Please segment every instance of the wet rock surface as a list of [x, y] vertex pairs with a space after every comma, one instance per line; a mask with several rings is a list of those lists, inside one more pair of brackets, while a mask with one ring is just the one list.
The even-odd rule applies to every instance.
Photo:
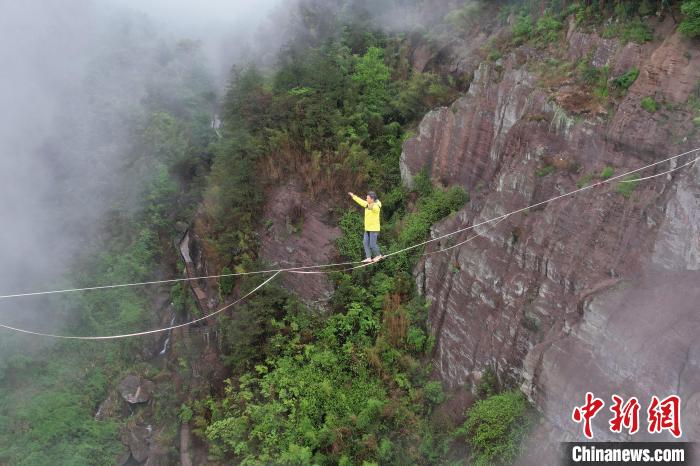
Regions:
[[[204, 244], [196, 232], [192, 230], [188, 230], [184, 235], [179, 244], [180, 253], [182, 258], [185, 263], [186, 275], [191, 278], [198, 277], [206, 277], [220, 273], [219, 269], [215, 271], [210, 270], [209, 264], [205, 252]], [[197, 305], [203, 314], [209, 314], [216, 310], [220, 303], [218, 278], [205, 278], [201, 279], [188, 281], [191, 289], [195, 297]], [[216, 322], [212, 320], [207, 322], [213, 324]]]
[[100, 421], [107, 419], [128, 416], [129, 412], [128, 406], [117, 391], [112, 391], [104, 401], [100, 404], [94, 417], [95, 420]]
[[[692, 168], [642, 183], [626, 198], [612, 182], [433, 243], [428, 252], [470, 240], [446, 253], [425, 256], [414, 271], [418, 288], [430, 302], [429, 322], [436, 339], [433, 370], [449, 387], [468, 386], [488, 367], [496, 371], [501, 380], [519, 384], [543, 416], [531, 439], [531, 454], [521, 459], [522, 464], [554, 464], [559, 440], [582, 439], [581, 428], [570, 420], [571, 411], [589, 389], [604, 399], [614, 393], [647, 401], [653, 393], [662, 397], [678, 392], [684, 398], [684, 439], [691, 439], [689, 432], [698, 432], [700, 389], [697, 366], [700, 362], [695, 342], [700, 326], [696, 304], [700, 298], [698, 251], [700, 170]], [[577, 189], [584, 175], [595, 183], [606, 166], [618, 174], [700, 145], [700, 136], [690, 131], [691, 117], [682, 110], [662, 109], [652, 115], [640, 107], [640, 99], [653, 91], [659, 101], [685, 102], [700, 77], [700, 52], [677, 34], [643, 47], [625, 46], [598, 38], [594, 40], [569, 32], [571, 54], [586, 56], [594, 44], [593, 65], [622, 70], [637, 65], [641, 75], [611, 114], [599, 113], [593, 107], [549, 100], [549, 93], [521, 63], [528, 50], [517, 50], [497, 65], [481, 64], [467, 93], [448, 108], [437, 109], [425, 116], [417, 135], [405, 143], [401, 159], [402, 178], [407, 185], [420, 170], [427, 170], [435, 184], [464, 186], [470, 193], [472, 201], [454, 216], [435, 225], [432, 234], [438, 236]], [[612, 439], [603, 416], [596, 420], [601, 439]], [[667, 164], [645, 172], [644, 176], [670, 169]]]
[[150, 446], [150, 441], [152, 432], [152, 428], [148, 426], [137, 425], [127, 429], [122, 435], [122, 442], [128, 446], [135, 461], [142, 463], [147, 460]]
[[129, 375], [121, 381], [117, 389], [124, 400], [131, 404], [135, 404], [148, 402], [155, 388], [155, 384], [151, 381], [135, 375]]

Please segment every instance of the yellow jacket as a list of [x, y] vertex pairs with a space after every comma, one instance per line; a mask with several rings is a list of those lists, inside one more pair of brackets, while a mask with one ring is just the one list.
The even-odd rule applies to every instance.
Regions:
[[380, 231], [380, 218], [381, 202], [377, 200], [369, 208], [367, 201], [353, 194], [352, 198], [360, 205], [365, 208], [364, 224], [365, 231]]

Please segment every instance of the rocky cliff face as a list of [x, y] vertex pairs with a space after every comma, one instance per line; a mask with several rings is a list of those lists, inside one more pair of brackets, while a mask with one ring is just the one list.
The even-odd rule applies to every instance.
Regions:
[[[611, 393], [638, 397], [644, 406], [653, 394], [663, 397], [677, 392], [682, 396], [684, 439], [694, 439], [700, 432], [700, 349], [695, 337], [700, 331], [699, 299], [700, 259], [700, 168], [695, 167], [641, 183], [627, 198], [611, 183], [475, 229], [481, 236], [446, 253], [427, 255], [414, 270], [419, 289], [430, 302], [430, 326], [436, 337], [434, 371], [449, 387], [471, 386], [488, 367], [495, 370], [501, 379], [518, 383], [543, 416], [531, 439], [539, 446], [521, 461], [525, 464], [549, 464], [561, 440], [582, 439], [581, 428], [569, 419], [574, 405], [581, 404], [587, 390], [609, 402]], [[418, 170], [427, 169], [436, 184], [466, 186], [473, 200], [456, 215], [434, 226], [435, 237], [574, 190], [586, 181], [596, 182], [605, 166], [619, 174], [700, 145], [700, 139], [684, 106], [700, 79], [700, 50], [674, 32], [669, 20], [658, 26], [658, 40], [640, 47], [579, 32], [572, 25], [567, 35], [567, 50], [557, 52], [572, 60], [583, 58], [596, 67], [608, 66], [613, 77], [637, 66], [640, 78], [610, 108], [600, 104], [574, 81], [565, 79], [548, 88], [531, 63], [543, 61], [543, 52], [522, 46], [497, 63], [478, 65], [468, 92], [450, 107], [437, 109], [425, 117], [416, 136], [406, 142], [400, 163], [404, 182], [410, 185]], [[474, 235], [471, 230], [432, 244], [431, 250], [449, 246]], [[597, 440], [610, 438], [606, 416], [597, 417], [594, 427]], [[646, 95], [666, 104], [652, 114], [639, 106]], [[646, 176], [672, 168], [666, 163], [641, 175]]]
[[[266, 203], [263, 209], [263, 230], [260, 234], [261, 242], [260, 255], [266, 261], [271, 263], [273, 267], [287, 268], [302, 265], [328, 263], [332, 261], [335, 249], [334, 241], [340, 234], [340, 229], [332, 225], [328, 217], [328, 205], [321, 201], [314, 200], [292, 181], [285, 184], [274, 186], [266, 196]], [[322, 309], [332, 294], [334, 288], [325, 274], [284, 274], [281, 278], [280, 284], [298, 296], [313, 308]]]

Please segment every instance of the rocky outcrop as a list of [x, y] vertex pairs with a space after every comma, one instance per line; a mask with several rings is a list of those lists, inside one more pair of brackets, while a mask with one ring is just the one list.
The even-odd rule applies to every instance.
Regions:
[[100, 404], [94, 417], [95, 421], [101, 421], [107, 419], [125, 417], [129, 415], [129, 409], [128, 407], [117, 391], [111, 391], [105, 400]]
[[121, 439], [124, 444], [128, 446], [130, 453], [130, 458], [127, 458], [125, 464], [133, 464], [134, 462], [146, 466], [165, 466], [172, 463], [168, 450], [161, 438], [164, 428], [156, 431], [152, 425], [136, 424], [126, 427], [122, 432]]
[[[677, 392], [684, 398], [684, 439], [699, 428], [700, 379], [696, 377], [700, 356], [694, 340], [700, 328], [696, 310], [700, 292], [697, 286], [700, 218], [698, 196], [700, 173], [697, 168], [642, 182], [627, 198], [610, 183], [432, 243], [431, 251], [480, 235], [447, 253], [427, 255], [414, 270], [419, 290], [430, 302], [429, 322], [435, 337], [434, 371], [449, 387], [469, 386], [489, 367], [502, 379], [519, 384], [543, 416], [531, 439], [535, 447], [522, 464], [553, 464], [560, 440], [582, 439], [581, 428], [570, 420], [571, 411], [589, 389], [604, 398], [616, 393], [645, 400], [653, 394], [664, 396]], [[467, 93], [449, 108], [436, 109], [425, 117], [416, 136], [405, 143], [401, 159], [402, 178], [407, 185], [420, 170], [426, 170], [436, 184], [465, 186], [473, 199], [458, 214], [433, 226], [434, 237], [511, 212], [573, 190], [587, 180], [597, 181], [603, 167], [612, 167], [617, 174], [700, 145], [700, 137], [691, 130], [691, 116], [680, 107], [700, 79], [700, 52], [676, 33], [645, 47], [626, 46], [569, 31], [570, 53], [591, 57], [593, 66], [609, 66], [614, 70], [637, 66], [641, 71], [639, 79], [619, 102], [613, 114], [590, 105], [566, 106], [571, 100], [558, 103], [557, 89], [543, 89], [539, 77], [522, 66], [539, 52], [522, 47], [495, 65], [481, 64]], [[656, 95], [659, 101], [676, 102], [652, 114], [640, 108], [641, 96]], [[596, 423], [601, 439], [611, 438], [604, 415]], [[576, 120], [570, 115], [577, 110], [582, 115]], [[576, 50], [597, 43], [596, 49]], [[573, 91], [576, 83], [562, 83]]]
[[[185, 262], [186, 272], [187, 276], [191, 278], [198, 277], [207, 277], [216, 273], [209, 270], [202, 241], [194, 231], [188, 230], [180, 241], [179, 247], [181, 256]], [[203, 278], [196, 280], [191, 280], [188, 282], [195, 297], [198, 306], [201, 312], [205, 314], [209, 314], [216, 310], [220, 302], [219, 295], [218, 280], [215, 278]], [[209, 323], [215, 323], [215, 320]]]
[[132, 457], [136, 462], [141, 463], [145, 462], [149, 456], [150, 444], [152, 432], [152, 426], [137, 425], [125, 430], [122, 435], [122, 442], [128, 446], [131, 452]]
[[[687, 137], [693, 130], [692, 115], [682, 107], [692, 92], [697, 88], [700, 71], [700, 51], [695, 47], [689, 46], [688, 41], [679, 34], [672, 34], [659, 46], [654, 50], [650, 57], [638, 66], [640, 71], [639, 77], [630, 89], [626, 99], [620, 104], [615, 117], [608, 128], [608, 137], [628, 149], [663, 154], [667, 153], [669, 146], [687, 142]], [[640, 101], [646, 97], [652, 98], [661, 105], [673, 108], [673, 111], [652, 112], [640, 111]]]
[[[444, 76], [449, 75], [459, 82], [468, 81], [470, 76], [484, 59], [486, 53], [485, 49], [489, 40], [498, 41], [508, 34], [508, 28], [498, 16], [498, 7], [488, 2], [457, 2], [444, 12], [462, 9], [462, 14], [453, 16], [453, 20], [444, 22], [444, 13], [440, 18], [440, 23], [432, 24], [429, 39], [416, 31], [408, 37], [410, 53], [408, 57], [413, 72], [433, 72]], [[422, 16], [438, 10], [436, 6], [423, 3], [427, 7]], [[446, 2], [438, 2], [443, 9]]]
[[148, 402], [155, 388], [155, 384], [151, 381], [135, 375], [129, 375], [121, 381], [117, 389], [124, 400], [131, 404], [135, 404]]
[[[665, 206], [666, 216], [657, 236], [652, 259], [654, 263], [666, 269], [674, 271], [700, 271], [700, 200], [698, 196], [700, 189], [700, 164], [696, 163], [689, 171], [689, 176], [683, 177], [679, 183], [675, 185], [669, 201]], [[693, 154], [692, 157], [700, 156], [700, 154]]]
[[[313, 264], [330, 263], [335, 255], [334, 241], [340, 234], [340, 230], [328, 218], [329, 206], [321, 201], [314, 201], [293, 182], [273, 187], [266, 197], [267, 201], [262, 213], [263, 229], [260, 235], [261, 241], [260, 256], [274, 267], [283, 268]], [[279, 278], [282, 285], [313, 307], [322, 308], [333, 292], [332, 285], [325, 274], [285, 274]]]
[[[536, 76], [513, 67], [504, 72], [483, 63], [474, 74], [474, 79], [466, 96], [460, 98], [449, 108], [444, 107], [428, 113], [421, 123], [417, 137], [409, 139], [405, 144], [400, 161], [403, 182], [411, 187], [413, 176], [423, 169], [427, 170], [435, 181], [443, 185], [457, 184], [472, 187], [484, 185], [494, 178], [502, 162], [503, 140], [515, 123], [521, 121], [526, 114], [545, 107], [547, 94], [534, 88]], [[547, 125], [533, 123], [532, 127], [546, 134], [542, 139], [549, 141], [551, 137]]]
[[[119, 437], [126, 450], [113, 460], [119, 465], [126, 465], [141, 464], [154, 466], [159, 465], [171, 464], [168, 450], [165, 446], [169, 440], [160, 437], [164, 430], [154, 425], [155, 411], [153, 400], [157, 387], [155, 383], [137, 375], [127, 375], [100, 405], [95, 416], [95, 421], [101, 421], [109, 419], [123, 421]], [[173, 387], [165, 388], [161, 386], [161, 390], [168, 390]]]

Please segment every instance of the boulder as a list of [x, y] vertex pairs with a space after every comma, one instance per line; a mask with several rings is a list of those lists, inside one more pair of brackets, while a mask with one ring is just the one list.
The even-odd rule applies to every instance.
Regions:
[[155, 388], [155, 384], [151, 381], [135, 375], [129, 375], [122, 380], [118, 386], [118, 390], [124, 400], [131, 404], [135, 404], [148, 402]]
[[122, 433], [121, 441], [129, 447], [132, 456], [136, 462], [141, 463], [145, 462], [149, 456], [152, 432], [152, 426], [135, 425], [134, 426], [128, 427]]
[[128, 414], [126, 405], [120, 397], [119, 393], [112, 391], [104, 401], [99, 406], [94, 418], [95, 420], [100, 421], [111, 418], [117, 418], [122, 417]]

